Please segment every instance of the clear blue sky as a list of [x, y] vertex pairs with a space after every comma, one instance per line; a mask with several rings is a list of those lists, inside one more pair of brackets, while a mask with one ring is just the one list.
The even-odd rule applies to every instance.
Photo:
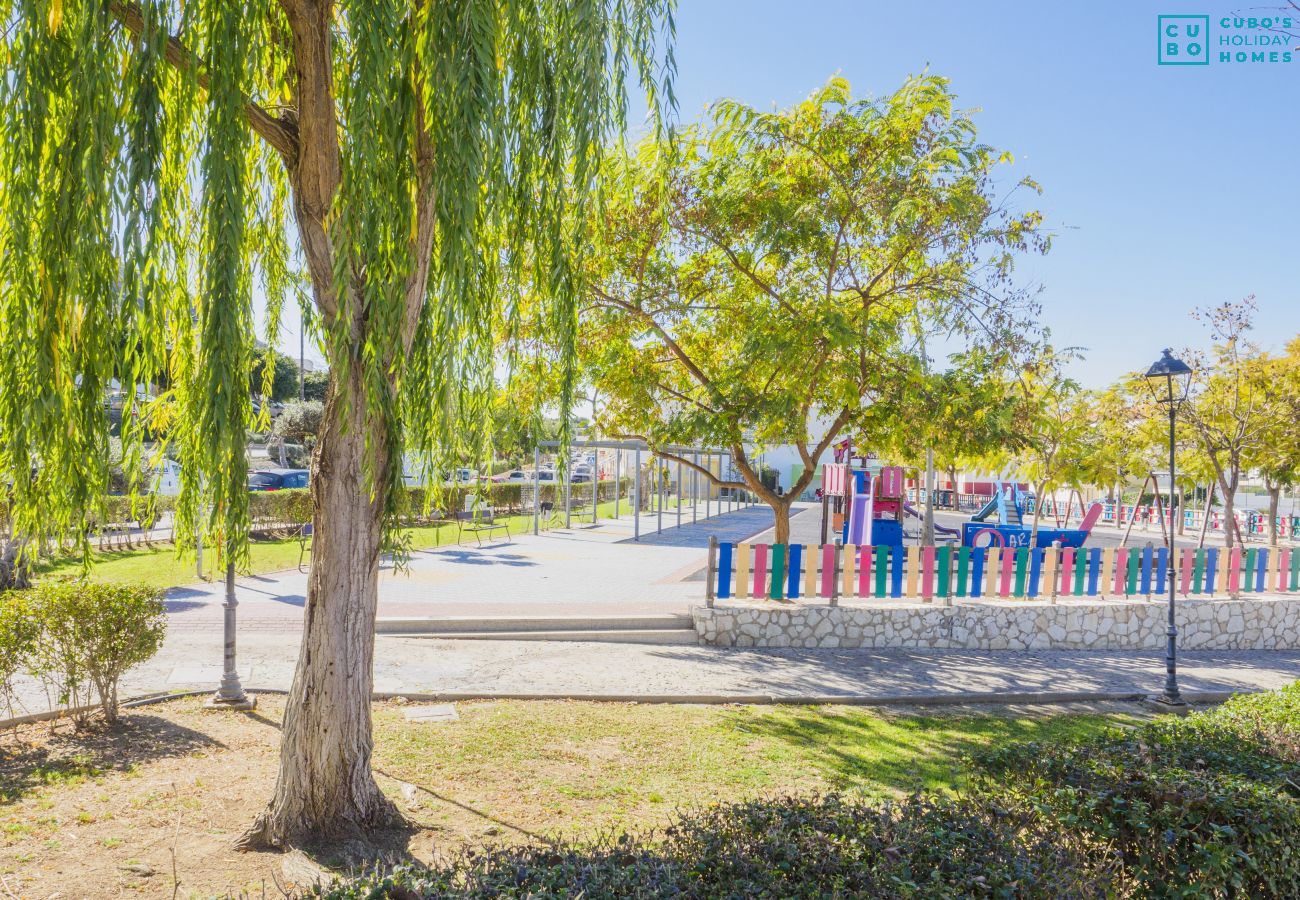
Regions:
[[[676, 89], [680, 122], [698, 119], [710, 101], [729, 96], [762, 107], [795, 103], [836, 72], [849, 78], [857, 94], [884, 94], [924, 68], [949, 78], [963, 106], [974, 109], [982, 141], [1015, 154], [1017, 176], [1030, 173], [1046, 190], [1038, 202], [1056, 236], [1051, 254], [1023, 260], [1018, 277], [1043, 286], [1043, 317], [1058, 344], [1087, 347], [1087, 359], [1076, 366], [1076, 377], [1095, 387], [1156, 360], [1162, 347], [1204, 344], [1204, 331], [1187, 316], [1190, 309], [1255, 294], [1259, 305], [1256, 337], [1271, 348], [1300, 331], [1299, 249], [1294, 223], [1300, 204], [1300, 116], [1300, 45], [1293, 64], [1164, 68], [1156, 63], [1158, 13], [1206, 13], [1214, 22], [1242, 6], [1200, 0], [1060, 3], [929, 0], [679, 0]], [[284, 347], [297, 351], [297, 315], [286, 309]]]
[[1191, 308], [1255, 294], [1259, 307], [1256, 338], [1269, 347], [1300, 331], [1300, 246], [1294, 225], [1300, 205], [1300, 45], [1291, 64], [1188, 67], [1157, 66], [1157, 14], [1206, 13], [1215, 21], [1234, 10], [1283, 2], [1266, 0], [1237, 5], [1196, 0], [1108, 2], [888, 2], [872, 0], [679, 0], [676, 86], [680, 121], [696, 120], [709, 102], [725, 95], [762, 107], [790, 105], [837, 72], [849, 78], [856, 94], [884, 94], [924, 68], [949, 78], [964, 107], [981, 109], [976, 118], [982, 141], [1015, 154], [1017, 172], [1032, 175], [1045, 188], [1038, 204], [1057, 233], [1051, 254], [1023, 262], [1020, 277], [1043, 285], [1043, 316], [1056, 342], [1089, 348], [1076, 373], [1088, 385], [1103, 385], [1123, 371], [1149, 366], [1164, 345], [1202, 344], [1204, 332], [1187, 315]]

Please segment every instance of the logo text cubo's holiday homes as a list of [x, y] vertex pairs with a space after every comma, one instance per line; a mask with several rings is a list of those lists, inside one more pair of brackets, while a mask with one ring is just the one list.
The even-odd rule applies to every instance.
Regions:
[[1172, 66], [1208, 66], [1212, 62], [1225, 65], [1277, 64], [1292, 63], [1297, 57], [1294, 51], [1300, 29], [1300, 19], [1288, 16], [1249, 16], [1232, 14], [1215, 17], [1207, 15], [1169, 14], [1158, 16], [1158, 64]]

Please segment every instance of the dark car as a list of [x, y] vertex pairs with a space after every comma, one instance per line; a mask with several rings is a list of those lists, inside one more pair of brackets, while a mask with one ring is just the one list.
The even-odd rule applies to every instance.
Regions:
[[266, 491], [274, 491], [283, 489], [304, 488], [309, 487], [309, 471], [305, 469], [293, 469], [277, 468], [250, 472], [248, 476], [248, 489], [253, 492]]

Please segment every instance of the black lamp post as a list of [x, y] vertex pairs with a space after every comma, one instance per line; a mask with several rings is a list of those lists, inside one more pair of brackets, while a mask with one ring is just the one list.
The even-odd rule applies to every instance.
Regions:
[[1164, 692], [1160, 699], [1165, 705], [1184, 706], [1178, 687], [1176, 663], [1177, 631], [1175, 620], [1176, 580], [1173, 575], [1176, 570], [1173, 518], [1175, 511], [1176, 478], [1175, 463], [1176, 438], [1175, 434], [1177, 409], [1186, 398], [1192, 370], [1187, 364], [1173, 357], [1169, 349], [1165, 349], [1162, 356], [1146, 373], [1147, 382], [1156, 401], [1167, 406], [1169, 419], [1170, 508], [1168, 541], [1169, 551], [1169, 582], [1166, 667], [1167, 671]]

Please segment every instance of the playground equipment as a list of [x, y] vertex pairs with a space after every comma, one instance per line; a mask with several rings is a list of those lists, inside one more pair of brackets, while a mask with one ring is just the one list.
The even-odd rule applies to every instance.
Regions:
[[[1024, 521], [1029, 499], [1016, 484], [998, 482], [998, 489], [993, 498], [962, 527], [962, 545], [970, 547], [994, 546], [1015, 548], [1032, 546], [1033, 528]], [[1102, 515], [1103, 508], [1100, 503], [1094, 503], [1083, 516], [1078, 528], [1039, 528], [1033, 546], [1040, 548], [1054, 546], [1080, 548], [1087, 539], [1093, 526]], [[996, 522], [990, 519], [996, 514]]]
[[844, 461], [822, 466], [822, 492], [824, 511], [831, 514], [834, 529], [843, 543], [870, 546], [903, 546], [903, 470], [899, 467], [876, 466], [873, 472], [866, 457], [846, 457]]
[[[851, 457], [845, 461], [824, 465], [822, 471], [822, 493], [825, 510], [830, 511], [834, 530], [844, 544], [855, 545], [903, 547], [903, 516], [922, 518], [921, 514], [905, 500], [904, 471], [902, 467], [880, 465], [864, 457]], [[960, 531], [935, 524], [936, 533], [955, 538], [960, 537]]]

